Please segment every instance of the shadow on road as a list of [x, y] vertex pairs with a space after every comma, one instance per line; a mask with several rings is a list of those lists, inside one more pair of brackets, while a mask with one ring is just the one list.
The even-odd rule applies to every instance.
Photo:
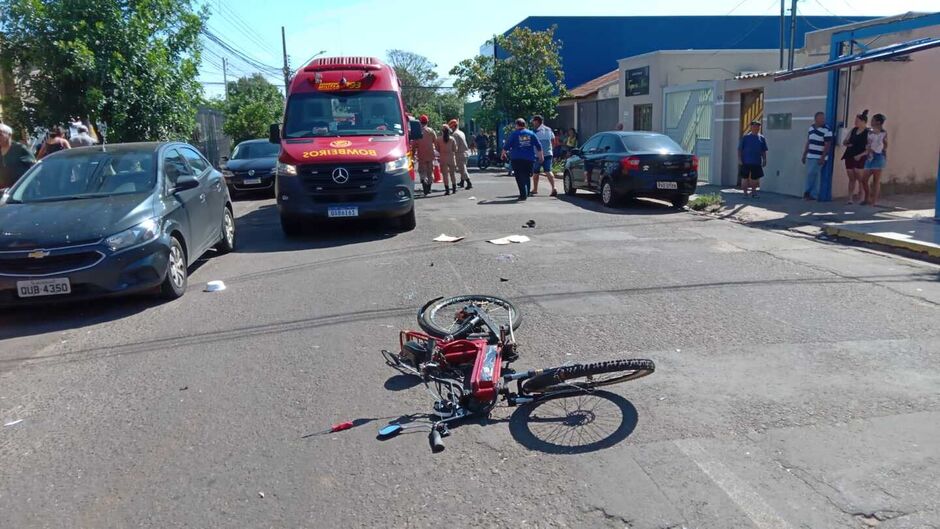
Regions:
[[679, 211], [670, 204], [651, 199], [641, 198], [626, 200], [620, 205], [614, 208], [610, 208], [603, 205], [599, 195], [595, 194], [579, 193], [573, 196], [560, 193], [557, 198], [562, 201], [593, 212], [617, 215], [647, 215], [672, 214]]
[[565, 398], [555, 398], [520, 407], [511, 416], [509, 422], [510, 433], [515, 440], [528, 449], [551, 454], [580, 454], [608, 448], [625, 440], [634, 430], [638, 422], [638, 413], [634, 405], [622, 396], [606, 391], [595, 391], [591, 393], [581, 393]]
[[261, 253], [331, 248], [392, 238], [399, 233], [398, 229], [393, 220], [382, 221], [348, 220], [311, 223], [303, 235], [296, 238], [288, 238], [281, 229], [279, 215], [275, 204], [266, 204], [235, 219], [238, 238], [236, 253]]

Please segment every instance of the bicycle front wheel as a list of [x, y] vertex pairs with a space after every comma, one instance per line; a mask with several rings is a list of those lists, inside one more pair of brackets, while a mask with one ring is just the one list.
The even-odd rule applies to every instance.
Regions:
[[[458, 338], [477, 332], [483, 332], [482, 324], [472, 325], [469, 320], [464, 314], [464, 310], [471, 305], [485, 312], [488, 318], [500, 327], [509, 327], [511, 321], [513, 331], [519, 328], [521, 321], [521, 315], [512, 303], [505, 299], [486, 295], [463, 295], [433, 300], [422, 308], [418, 316], [419, 325], [427, 333], [440, 338], [451, 336]], [[498, 334], [500, 328], [491, 329]]]
[[582, 390], [590, 390], [596, 388], [620, 383], [640, 378], [652, 374], [655, 370], [655, 365], [652, 360], [644, 359], [624, 359], [586, 364], [578, 364], [545, 370], [541, 373], [523, 382], [523, 390], [528, 393], [548, 393], [561, 391]]

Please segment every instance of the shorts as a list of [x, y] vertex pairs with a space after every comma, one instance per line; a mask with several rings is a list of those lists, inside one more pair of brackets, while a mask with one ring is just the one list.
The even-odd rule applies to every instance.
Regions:
[[533, 173], [537, 174], [541, 172], [548, 173], [552, 172], [552, 164], [553, 156], [544, 156], [543, 162], [540, 163], [538, 160], [535, 160], [533, 164]]
[[871, 157], [865, 161], [864, 168], [871, 170], [880, 170], [885, 168], [886, 164], [886, 156], [882, 153], [874, 153]]
[[866, 156], [862, 156], [859, 160], [852, 156], [849, 156], [844, 159], [845, 168], [848, 170], [859, 170], [864, 169], [867, 158]]
[[761, 164], [742, 164], [739, 169], [739, 174], [742, 179], [747, 179], [758, 180], [764, 176], [763, 168]]

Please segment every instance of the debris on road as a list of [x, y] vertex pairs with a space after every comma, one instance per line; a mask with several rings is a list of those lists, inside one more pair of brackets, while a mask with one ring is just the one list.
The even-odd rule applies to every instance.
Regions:
[[509, 280], [509, 279], [501, 277], [499, 278], [501, 282], [508, 282]]
[[13, 426], [23, 421], [25, 419], [19, 419], [17, 420], [11, 421], [4, 424], [5, 427]]
[[225, 290], [226, 286], [223, 281], [219, 280], [208, 281], [206, 287], [205, 292], [216, 292]]
[[185, 391], [189, 389], [188, 386], [184, 386], [180, 388], [179, 387], [179, 391]]
[[527, 242], [531, 240], [529, 237], [521, 235], [511, 235], [506, 237], [490, 240], [487, 242], [498, 245], [506, 245], [512, 243], [520, 243]]
[[477, 200], [475, 196], [471, 196], [466, 199], [470, 200]]
[[264, 492], [259, 491], [258, 494], [261, 499], [264, 499], [265, 497], [265, 496]]
[[450, 236], [443, 233], [437, 237], [432, 240], [438, 242], [456, 242], [461, 240], [465, 237]]
[[531, 219], [527, 221], [525, 225], [523, 225], [523, 228], [535, 228], [536, 226], [536, 221]]
[[502, 262], [513, 262], [514, 258], [513, 254], [500, 254], [496, 256], [496, 260]]

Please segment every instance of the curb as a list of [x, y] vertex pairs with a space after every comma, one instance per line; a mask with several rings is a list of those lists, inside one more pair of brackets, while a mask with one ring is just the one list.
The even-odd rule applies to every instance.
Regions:
[[940, 258], [940, 246], [933, 245], [914, 240], [909, 240], [899, 239], [866, 233], [839, 226], [825, 226], [825, 232], [829, 235], [862, 242], [903, 249], [927, 255], [936, 258]]

